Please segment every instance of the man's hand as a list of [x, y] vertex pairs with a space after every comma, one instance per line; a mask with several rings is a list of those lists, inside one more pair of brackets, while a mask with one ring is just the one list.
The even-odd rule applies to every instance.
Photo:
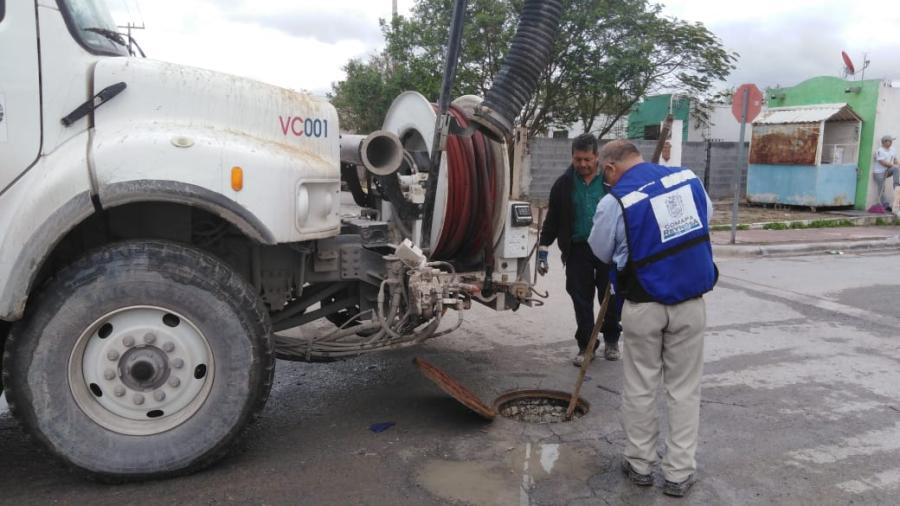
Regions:
[[548, 273], [549, 269], [548, 254], [549, 256], [548, 248], [545, 246], [540, 246], [537, 253], [537, 271], [542, 277]]

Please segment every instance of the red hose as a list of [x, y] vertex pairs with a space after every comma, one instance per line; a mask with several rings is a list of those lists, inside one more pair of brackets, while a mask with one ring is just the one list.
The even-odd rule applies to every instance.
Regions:
[[[495, 201], [499, 196], [496, 182], [495, 163], [492, 141], [484, 137], [479, 131], [470, 137], [448, 136], [446, 153], [448, 177], [447, 203], [441, 235], [433, 252], [433, 257], [437, 259], [470, 262], [483, 252], [485, 264], [493, 264], [493, 230]], [[450, 113], [461, 127], [468, 127], [468, 121], [461, 109], [451, 106]]]

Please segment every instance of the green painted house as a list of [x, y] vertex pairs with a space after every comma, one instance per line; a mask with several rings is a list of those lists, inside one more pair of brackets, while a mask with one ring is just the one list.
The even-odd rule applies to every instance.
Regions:
[[669, 113], [671, 106], [674, 120], [683, 120], [683, 141], [688, 141], [689, 131], [690, 100], [685, 97], [678, 97], [671, 94], [649, 96], [634, 106], [629, 114], [627, 135], [628, 139], [645, 139], [654, 140], [658, 138], [661, 124]]
[[[856, 209], [866, 209], [877, 201], [875, 186], [870, 174], [874, 152], [880, 144], [881, 137], [885, 135], [900, 136], [900, 82], [878, 79], [859, 81], [849, 81], [833, 77], [822, 76], [810, 79], [794, 86], [786, 88], [771, 88], [766, 91], [767, 110], [780, 109], [784, 111], [809, 109], [803, 106], [835, 106], [846, 105], [861, 121], [857, 127], [858, 149], [852, 159], [846, 159], [842, 162], [855, 164], [855, 177], [849, 180], [848, 199]], [[823, 132], [823, 141], [819, 141], [819, 152], [816, 165], [827, 174], [828, 164], [827, 160], [831, 153], [827, 152], [827, 132]], [[823, 127], [827, 129], [829, 121], [834, 122], [841, 117], [821, 118]], [[773, 178], [772, 186], [781, 185], [780, 191], [784, 192], [783, 181], [776, 183]], [[790, 164], [785, 163], [780, 166], [789, 172]], [[756, 142], [756, 125], [754, 125], [754, 142]], [[753, 148], [751, 144], [751, 167], [753, 156]], [[748, 175], [748, 195], [750, 192], [750, 183]]]

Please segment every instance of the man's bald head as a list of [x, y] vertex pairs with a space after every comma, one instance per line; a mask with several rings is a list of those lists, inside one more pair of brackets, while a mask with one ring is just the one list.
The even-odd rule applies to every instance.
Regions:
[[605, 181], [610, 185], [615, 185], [626, 171], [635, 165], [643, 162], [643, 158], [635, 145], [627, 140], [614, 140], [605, 144], [601, 149], [598, 156], [600, 165], [603, 169]]

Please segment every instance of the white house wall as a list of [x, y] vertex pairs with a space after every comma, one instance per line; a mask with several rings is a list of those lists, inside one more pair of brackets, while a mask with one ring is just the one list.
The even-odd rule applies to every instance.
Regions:
[[[900, 137], [900, 81], [883, 81], [879, 93], [875, 119], [875, 129], [872, 150], [873, 155], [881, 143], [881, 136], [890, 135], [894, 137]], [[875, 186], [873, 180], [869, 176], [869, 185], [867, 196], [866, 209], [877, 201]], [[894, 145], [897, 149], [899, 142], [895, 141]]]
[[[708, 137], [704, 137], [704, 128], [692, 118], [688, 138], [688, 142], [711, 140], [725, 142], [737, 142], [740, 134], [740, 124], [734, 117], [731, 111], [731, 105], [715, 105], [710, 114], [709, 119], [710, 123]], [[751, 138], [751, 130], [749, 122], [745, 134], [745, 142], [749, 142]]]
[[858, 143], [860, 123], [847, 121], [837, 121], [833, 122], [826, 122], [823, 141], [822, 160], [822, 164], [837, 164], [856, 163], [858, 159], [857, 143]]

